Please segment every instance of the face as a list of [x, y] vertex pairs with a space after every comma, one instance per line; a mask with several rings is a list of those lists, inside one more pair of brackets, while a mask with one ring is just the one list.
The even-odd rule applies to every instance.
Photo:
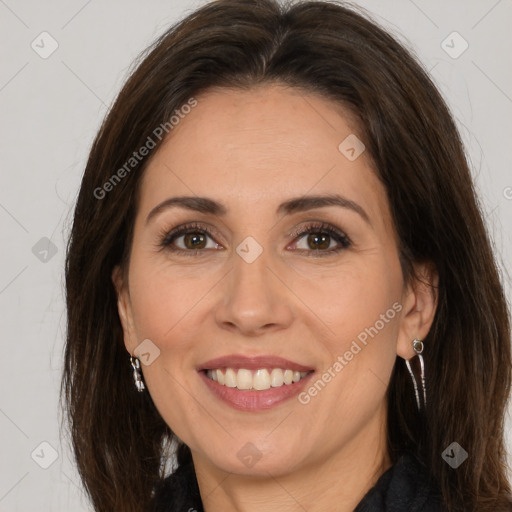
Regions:
[[128, 353], [140, 354], [145, 385], [167, 425], [191, 448], [195, 464], [235, 473], [283, 475], [361, 450], [374, 449], [385, 436], [386, 407], [385, 393], [397, 355], [412, 358], [411, 340], [428, 332], [428, 310], [422, 298], [404, 283], [398, 257], [397, 240], [385, 191], [375, 173], [368, 155], [358, 143], [356, 125], [341, 107], [319, 96], [276, 85], [265, 85], [248, 91], [216, 90], [197, 97], [197, 105], [182, 119], [149, 163], [141, 186], [129, 266], [124, 281], [117, 269], [113, 274]]

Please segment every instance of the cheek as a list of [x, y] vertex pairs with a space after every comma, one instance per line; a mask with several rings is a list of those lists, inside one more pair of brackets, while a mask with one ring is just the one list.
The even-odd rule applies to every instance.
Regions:
[[153, 360], [151, 364], [142, 366], [144, 380], [156, 407], [166, 422], [178, 435], [186, 433], [195, 422], [201, 423], [201, 408], [189, 405], [197, 394], [196, 390], [184, 390], [190, 383], [190, 377], [192, 366], [193, 348], [198, 339], [197, 333], [202, 323], [197, 316], [207, 289], [204, 279], [194, 278], [185, 278], [178, 273], [169, 271], [169, 267], [161, 263], [151, 264], [146, 260], [143, 265], [134, 260], [130, 275], [130, 293], [135, 322], [136, 335], [139, 343], [148, 338], [157, 347], [158, 357]]
[[149, 257], [136, 259], [132, 262], [130, 274], [130, 293], [133, 309], [137, 333], [139, 337], [152, 339], [157, 343], [179, 342], [180, 338], [176, 334], [184, 324], [189, 323], [195, 309], [205, 294], [208, 288], [205, 284], [205, 279], [197, 274], [193, 277], [184, 275], [171, 268], [161, 255], [157, 258]]
[[[326, 336], [335, 346], [338, 341], [341, 345], [348, 340], [355, 338], [361, 332], [374, 325], [387, 310], [396, 302], [400, 300], [402, 287], [402, 275], [397, 257], [383, 253], [382, 249], [371, 251], [364, 255], [351, 254], [340, 264], [333, 268], [307, 267], [299, 264], [294, 265], [293, 290], [310, 311], [309, 315], [318, 326], [323, 326]], [[394, 310], [389, 313], [392, 318], [396, 317]], [[380, 321], [378, 327], [382, 326]]]
[[307, 306], [313, 312], [309, 316], [311, 323], [310, 328], [312, 332], [323, 332], [318, 345], [324, 355], [319, 376], [330, 390], [324, 394], [321, 382], [311, 394], [323, 397], [317, 403], [323, 402], [326, 408], [347, 419], [346, 414], [351, 414], [355, 411], [372, 410], [384, 395], [396, 357], [396, 342], [400, 320], [402, 280], [402, 275], [398, 259], [375, 252], [363, 259], [354, 259], [329, 273], [321, 272], [316, 279], [304, 279], [299, 287], [294, 288], [302, 298], [307, 291]]

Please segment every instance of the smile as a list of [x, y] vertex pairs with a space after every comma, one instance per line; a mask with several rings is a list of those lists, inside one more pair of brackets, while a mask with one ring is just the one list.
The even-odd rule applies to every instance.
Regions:
[[252, 370], [241, 368], [242, 369], [229, 368], [219, 369], [211, 369], [206, 371], [206, 376], [221, 385], [231, 388], [236, 388], [239, 390], [256, 390], [260, 391], [267, 390], [271, 388], [277, 388], [297, 382], [304, 378], [309, 372], [305, 371], [301, 372], [296, 370], [277, 368], [269, 369], [265, 368]]
[[212, 395], [225, 404], [235, 409], [253, 413], [270, 409], [290, 400], [304, 389], [315, 373], [314, 367], [305, 365], [288, 359], [272, 355], [249, 356], [238, 354], [232, 354], [205, 361], [197, 367], [198, 374]]

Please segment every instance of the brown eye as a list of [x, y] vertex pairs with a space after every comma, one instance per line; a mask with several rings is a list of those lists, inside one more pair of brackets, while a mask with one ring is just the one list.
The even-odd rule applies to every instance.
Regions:
[[217, 249], [221, 247], [214, 239], [208, 228], [193, 223], [177, 227], [162, 236], [160, 244], [160, 248], [179, 253], [194, 255], [208, 252], [204, 249]]
[[329, 234], [313, 233], [308, 235], [307, 240], [308, 247], [313, 250], [329, 249], [331, 238]]
[[206, 238], [204, 234], [197, 232], [192, 233], [188, 233], [183, 236], [183, 242], [184, 246], [188, 249], [203, 249], [206, 245]]
[[[311, 224], [290, 234], [297, 240], [295, 250], [306, 255], [317, 256], [326, 256], [333, 255], [353, 245], [348, 237], [339, 229], [325, 223]], [[222, 249], [223, 247], [214, 240], [211, 229], [198, 224], [193, 223], [177, 227], [166, 234], [162, 232], [159, 245], [161, 248], [175, 253], [192, 256], [208, 255], [207, 249]]]
[[326, 256], [334, 254], [351, 246], [351, 242], [347, 236], [341, 231], [328, 224], [323, 223], [319, 225], [312, 224], [293, 233], [297, 240], [295, 244], [297, 251], [308, 253], [315, 256]]

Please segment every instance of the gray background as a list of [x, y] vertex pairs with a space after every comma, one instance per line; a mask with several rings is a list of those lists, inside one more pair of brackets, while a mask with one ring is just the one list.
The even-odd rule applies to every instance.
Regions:
[[[0, 0], [0, 68], [1, 147], [0, 226], [3, 241], [0, 253], [0, 326], [2, 349], [0, 419], [1, 445], [0, 512], [92, 511], [84, 498], [68, 447], [59, 432], [58, 397], [65, 326], [62, 265], [74, 202], [90, 145], [107, 108], [126, 79], [132, 59], [173, 22], [205, 2], [197, 0], [147, 1], [52, 0], [44, 2], [13, 0]], [[380, 22], [413, 48], [451, 105], [467, 147], [484, 210], [503, 269], [512, 267], [512, 191], [511, 158], [512, 68], [510, 64], [512, 5], [511, 0], [435, 0], [409, 0], [389, 1], [367, 0], [356, 2], [370, 10]], [[44, 59], [39, 54], [52, 48], [50, 38], [39, 35], [46, 30], [58, 44], [56, 52]], [[509, 455], [512, 451], [511, 419], [507, 420]], [[504, 276], [507, 293], [511, 297], [510, 277]], [[447, 38], [454, 30], [460, 34]]]

